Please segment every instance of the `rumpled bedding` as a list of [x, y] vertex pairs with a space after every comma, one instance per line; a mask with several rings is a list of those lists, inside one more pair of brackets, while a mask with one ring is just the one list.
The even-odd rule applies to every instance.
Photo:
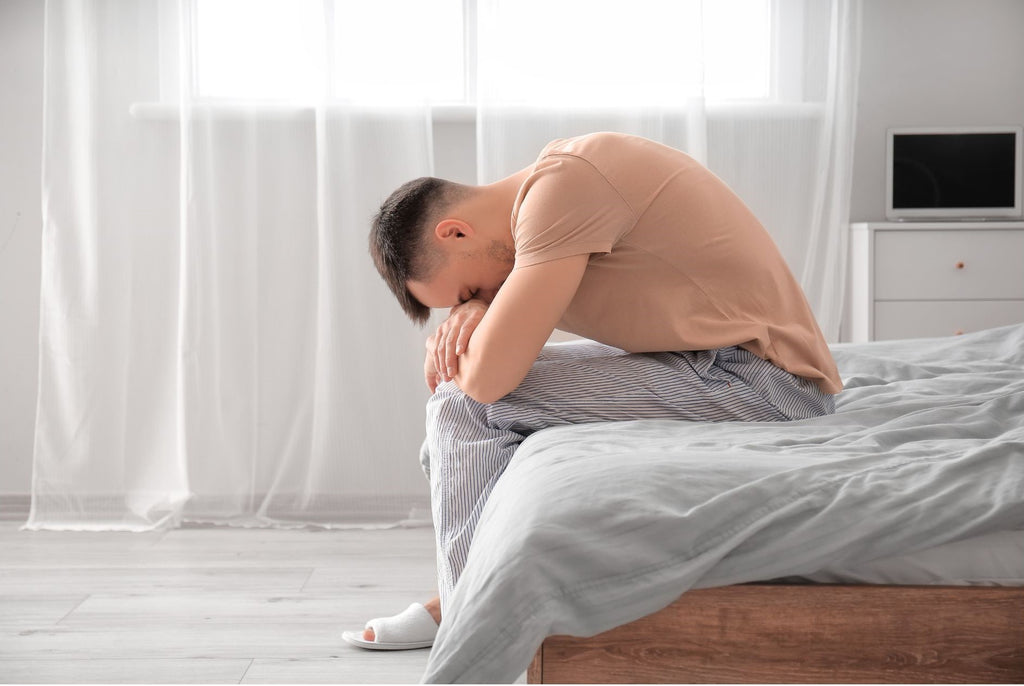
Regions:
[[510, 683], [521, 675], [546, 636], [558, 634], [592, 636], [671, 605], [686, 590], [809, 574], [827, 568], [850, 566], [997, 531], [1024, 530], [1024, 324], [953, 337], [830, 346], [846, 387], [836, 398], [836, 415], [786, 423], [643, 421], [556, 427], [533, 434], [523, 444], [497, 484], [479, 522], [467, 564], [442, 623], [423, 678], [424, 682]]

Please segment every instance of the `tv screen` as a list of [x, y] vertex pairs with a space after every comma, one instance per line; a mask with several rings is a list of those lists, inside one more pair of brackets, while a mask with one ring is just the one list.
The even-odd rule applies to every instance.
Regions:
[[1014, 133], [974, 133], [970, 134], [933, 134], [899, 135], [894, 139], [894, 171], [893, 206], [899, 208], [969, 208], [1012, 207], [1014, 200]]
[[889, 213], [897, 218], [910, 217], [1020, 217], [1020, 129], [1008, 128], [1000, 130], [973, 131], [935, 130], [894, 130], [890, 132], [889, 149]]

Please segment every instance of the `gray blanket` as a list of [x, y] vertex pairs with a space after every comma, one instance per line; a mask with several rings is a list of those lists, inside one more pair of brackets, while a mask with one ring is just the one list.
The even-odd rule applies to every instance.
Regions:
[[470, 556], [434, 645], [424, 677], [425, 682], [511, 682], [520, 676], [547, 635], [594, 635], [664, 608], [688, 589], [771, 579], [861, 563], [995, 531], [1024, 529], [1024, 324], [943, 339], [832, 345], [833, 354], [845, 383], [835, 415], [787, 423], [706, 423], [646, 421], [569, 426], [543, 430], [525, 441], [495, 488], [477, 528]]

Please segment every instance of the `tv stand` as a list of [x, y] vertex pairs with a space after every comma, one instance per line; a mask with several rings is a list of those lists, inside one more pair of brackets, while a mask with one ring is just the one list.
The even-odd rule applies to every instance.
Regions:
[[969, 221], [856, 223], [851, 225], [850, 262], [851, 342], [955, 335], [973, 331], [1024, 322], [1024, 221]]

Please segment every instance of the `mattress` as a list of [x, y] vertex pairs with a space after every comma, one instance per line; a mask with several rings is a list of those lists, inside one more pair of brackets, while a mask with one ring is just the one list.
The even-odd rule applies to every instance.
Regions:
[[493, 491], [479, 521], [468, 560], [441, 625], [424, 674], [424, 682], [512, 682], [526, 669], [545, 636], [560, 634], [591, 636], [661, 610], [690, 589], [772, 580], [812, 582], [1017, 584], [1024, 575], [1019, 532], [1024, 531], [1024, 324], [953, 337], [830, 346], [844, 382], [834, 415], [791, 422], [679, 422], [656, 420], [555, 427], [534, 433], [522, 444]]
[[997, 586], [1024, 586], [1024, 530], [995, 532], [937, 546], [923, 550], [866, 562], [860, 565], [847, 568], [827, 566], [810, 574], [765, 580], [783, 583], [933, 585]]

